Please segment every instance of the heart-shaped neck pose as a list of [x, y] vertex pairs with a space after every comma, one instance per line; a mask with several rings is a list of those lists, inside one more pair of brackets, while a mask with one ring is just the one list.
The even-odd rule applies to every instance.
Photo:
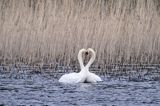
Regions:
[[[80, 50], [78, 54], [78, 60], [80, 65], [81, 71], [78, 73], [71, 73], [63, 75], [59, 80], [59, 82], [66, 83], [81, 83], [86, 82], [91, 83], [95, 83], [99, 81], [103, 81], [102, 80], [100, 77], [93, 73], [89, 72], [89, 68], [94, 61], [96, 56], [96, 54], [94, 50], [90, 48], [86, 49], [88, 50], [82, 49]], [[88, 54], [90, 51], [92, 55], [91, 58], [86, 66], [84, 66], [82, 58], [82, 53], [84, 52]]]

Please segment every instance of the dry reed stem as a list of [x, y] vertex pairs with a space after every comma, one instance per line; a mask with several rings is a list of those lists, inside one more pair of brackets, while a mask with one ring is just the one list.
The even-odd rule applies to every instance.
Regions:
[[160, 64], [160, 18], [159, 13], [158, 0], [81, 0], [83, 1], [75, 0], [23, 0], [25, 1], [17, 0], [0, 0], [0, 54], [1, 64], [3, 61], [6, 65], [8, 62], [15, 63], [20, 61], [26, 63], [32, 64], [41, 63], [52, 63], [54, 64], [59, 63], [63, 65], [70, 65], [77, 64], [77, 56], [79, 49], [90, 47], [97, 51], [97, 56], [95, 64], [115, 64], [119, 63], [134, 64], [140, 63], [149, 64]]

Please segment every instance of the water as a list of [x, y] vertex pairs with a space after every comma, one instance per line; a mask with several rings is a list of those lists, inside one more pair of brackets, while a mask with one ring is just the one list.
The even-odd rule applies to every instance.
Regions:
[[29, 76], [26, 76], [22, 78], [10, 77], [5, 77], [8, 75], [4, 74], [0, 74], [0, 105], [8, 106], [25, 105], [30, 105], [35, 106], [39, 105], [58, 106], [62, 106], [66, 105], [71, 106], [79, 105], [96, 106], [120, 106], [118, 105], [127, 106], [159, 106], [160, 104], [160, 82], [158, 81], [143, 81], [139, 82], [120, 80], [112, 80], [106, 79], [102, 82], [96, 84], [84, 83], [70, 85], [66, 84], [59, 83], [57, 79], [50, 76], [45, 76], [41, 74], [33, 74]]

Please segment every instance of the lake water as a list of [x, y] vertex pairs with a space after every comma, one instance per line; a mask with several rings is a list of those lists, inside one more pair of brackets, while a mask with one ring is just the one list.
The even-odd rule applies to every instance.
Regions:
[[101, 78], [105, 80], [104, 81], [96, 84], [84, 83], [68, 85], [70, 84], [63, 84], [58, 82], [58, 79], [48, 75], [38, 74], [26, 75], [22, 77], [8, 77], [7, 78], [8, 74], [1, 74], [0, 77], [0, 106], [7, 106], [28, 105], [37, 106], [41, 105], [46, 106], [72, 106], [79, 105], [84, 106], [82, 105], [89, 106], [143, 106], [160, 106], [160, 81], [135, 81], [112, 79], [108, 79], [103, 77]]

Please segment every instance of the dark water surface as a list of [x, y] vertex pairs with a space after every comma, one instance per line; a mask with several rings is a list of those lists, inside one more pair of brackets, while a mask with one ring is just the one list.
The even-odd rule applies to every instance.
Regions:
[[95, 84], [85, 83], [71, 85], [63, 84], [59, 83], [58, 80], [52, 77], [48, 77], [44, 76], [41, 74], [32, 74], [31, 76], [27, 76], [22, 78], [6, 77], [8, 75], [4, 74], [0, 74], [0, 105], [8, 106], [25, 105], [40, 106], [38, 105], [60, 106], [69, 105], [67, 106], [77, 105], [98, 106], [137, 106], [160, 106], [160, 81], [143, 81], [137, 82], [133, 81], [117, 80], [109, 80], [105, 79], [103, 82]]

